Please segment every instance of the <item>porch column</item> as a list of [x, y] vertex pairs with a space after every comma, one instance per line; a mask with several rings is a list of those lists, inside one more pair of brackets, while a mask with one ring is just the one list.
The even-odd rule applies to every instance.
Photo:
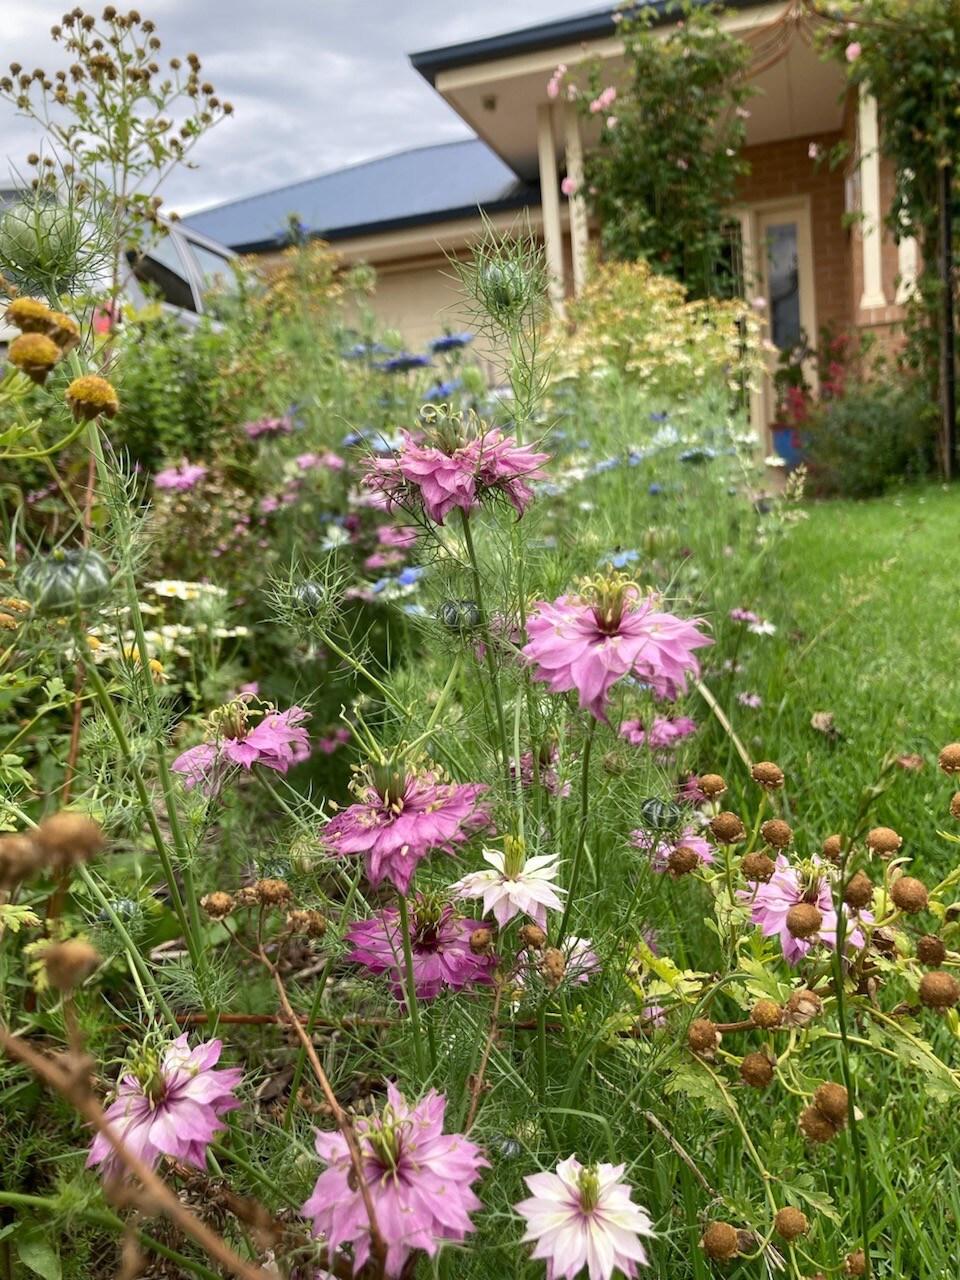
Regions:
[[884, 308], [888, 304], [883, 290], [882, 273], [882, 211], [881, 207], [879, 133], [876, 100], [861, 87], [858, 110], [858, 129], [861, 183], [861, 210], [864, 216], [861, 225], [861, 239], [863, 270], [863, 291], [860, 301], [860, 310]]
[[584, 287], [587, 271], [589, 234], [587, 205], [584, 190], [583, 150], [579, 116], [574, 104], [568, 102], [565, 106], [565, 144], [567, 176], [573, 181], [574, 189], [568, 200], [573, 271], [574, 294], [578, 296]]
[[560, 215], [559, 182], [554, 131], [553, 103], [538, 105], [537, 115], [538, 154], [545, 248], [549, 295], [555, 311], [562, 317], [564, 313], [564, 275], [563, 248]]

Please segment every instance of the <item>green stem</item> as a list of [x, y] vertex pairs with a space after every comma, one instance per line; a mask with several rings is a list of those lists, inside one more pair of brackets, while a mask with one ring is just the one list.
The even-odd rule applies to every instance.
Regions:
[[177, 1035], [182, 1031], [155, 978], [147, 965], [118, 913], [88, 869], [80, 863], [76, 869], [80, 877], [106, 914], [123, 943], [130, 962], [144, 983], [152, 992], [162, 1012]]
[[167, 882], [178, 924], [188, 948], [192, 964], [197, 968], [199, 961], [195, 940], [192, 936], [179, 887], [163, 835], [160, 829], [155, 810], [139, 768], [135, 763], [131, 747], [111, 696], [91, 657], [85, 664], [87, 678], [93, 686], [101, 709], [112, 731], [125, 764], [130, 770], [139, 802], [150, 831]]
[[591, 753], [597, 726], [597, 720], [592, 718], [585, 742], [581, 770], [581, 784], [580, 807], [577, 842], [571, 874], [567, 900], [561, 922], [556, 945], [561, 946], [566, 933], [570, 914], [579, 884], [589, 815], [589, 774]]
[[500, 752], [509, 785], [509, 746], [499, 680], [499, 676], [493, 651], [489, 626], [489, 619], [485, 605], [481, 574], [472, 535], [469, 513], [459, 508], [465, 545], [473, 579], [480, 624], [484, 642], [485, 659], [496, 710]]
[[415, 1049], [421, 1085], [425, 1085], [427, 1078], [427, 1067], [419, 1007], [417, 998], [410, 931], [409, 908], [406, 897], [398, 889], [397, 896], [399, 907], [405, 970], [405, 981], [408, 1011], [412, 1025]]
[[[307, 1037], [311, 1037], [320, 1013], [325, 988], [334, 964], [335, 956], [331, 953], [320, 975], [317, 988], [309, 1013], [305, 1029]], [[291, 1085], [291, 1096], [283, 1119], [283, 1128], [289, 1132], [292, 1125], [293, 1115], [300, 1084], [306, 1066], [307, 1058], [305, 1046], [301, 1045]], [[342, 913], [343, 918], [348, 918], [357, 891], [362, 873], [361, 869], [351, 884], [343, 904]]]
[[[180, 1254], [142, 1230], [137, 1229], [136, 1234], [137, 1241], [146, 1248], [206, 1280], [220, 1280], [219, 1276], [200, 1262]], [[0, 1205], [29, 1210], [44, 1210], [54, 1214], [62, 1214], [65, 1208], [61, 1200], [51, 1197], [43, 1197], [4, 1191], [0, 1191]], [[126, 1231], [127, 1224], [122, 1218], [108, 1211], [89, 1206], [77, 1205], [70, 1209], [88, 1221], [110, 1228], [119, 1233]]]

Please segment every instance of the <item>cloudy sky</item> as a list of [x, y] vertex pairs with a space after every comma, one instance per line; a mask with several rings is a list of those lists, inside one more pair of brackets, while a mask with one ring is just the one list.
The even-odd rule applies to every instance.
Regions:
[[[176, 175], [164, 191], [167, 206], [186, 213], [237, 196], [262, 191], [394, 150], [467, 136], [466, 126], [408, 64], [406, 53], [483, 36], [603, 7], [599, 0], [174, 0], [141, 0], [141, 14], [154, 20], [167, 57], [197, 52], [220, 97], [233, 102], [236, 113], [205, 138], [194, 154], [199, 168]], [[64, 65], [62, 48], [51, 43], [49, 30], [66, 8], [62, 0], [2, 0], [3, 59], [53, 71]], [[0, 152], [4, 159], [3, 186], [11, 167], [22, 172], [25, 155], [36, 146], [36, 136], [7, 103], [0, 103]]]

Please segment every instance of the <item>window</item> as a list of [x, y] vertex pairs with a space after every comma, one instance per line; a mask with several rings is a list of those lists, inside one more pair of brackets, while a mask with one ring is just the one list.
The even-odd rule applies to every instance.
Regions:
[[771, 339], [780, 350], [791, 350], [798, 346], [802, 337], [799, 267], [799, 237], [798, 224], [792, 221], [769, 224], [766, 229], [766, 247], [769, 288], [769, 310]]
[[176, 241], [168, 234], [153, 244], [147, 254], [139, 258], [135, 252], [128, 251], [127, 260], [133, 268], [135, 278], [162, 301], [176, 307], [193, 312], [197, 311], [197, 304], [189, 278], [188, 269], [182, 259]]

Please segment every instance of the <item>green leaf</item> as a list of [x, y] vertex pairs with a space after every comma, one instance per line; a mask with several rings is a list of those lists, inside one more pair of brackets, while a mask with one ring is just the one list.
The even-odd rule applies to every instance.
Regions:
[[15, 1242], [19, 1259], [29, 1269], [47, 1280], [61, 1280], [62, 1274], [60, 1259], [49, 1238], [49, 1233], [34, 1223], [24, 1231], [19, 1231]]
[[713, 1078], [707, 1073], [693, 1064], [680, 1064], [670, 1074], [665, 1085], [665, 1092], [669, 1094], [682, 1093], [693, 1099], [697, 1099], [712, 1110], [727, 1113], [727, 1107], [723, 1094]]

